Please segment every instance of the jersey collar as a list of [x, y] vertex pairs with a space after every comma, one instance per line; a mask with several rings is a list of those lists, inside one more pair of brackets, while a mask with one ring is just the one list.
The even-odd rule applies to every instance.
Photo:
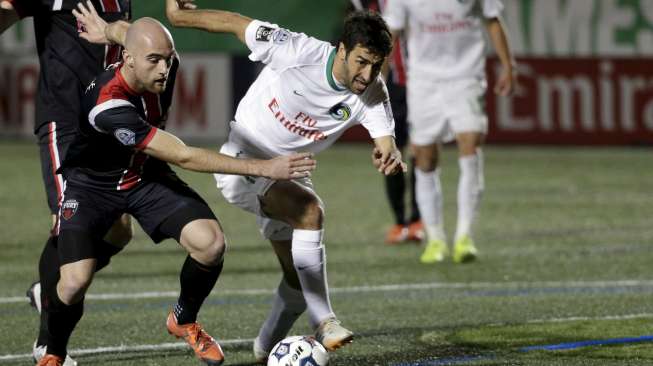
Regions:
[[124, 65], [122, 62], [121, 65], [117, 68], [115, 73], [117, 76], [119, 82], [128, 93], [135, 96], [138, 96], [139, 94], [131, 88], [124, 78], [122, 74], [122, 69]]
[[327, 80], [331, 88], [336, 91], [341, 92], [347, 90], [344, 88], [340, 88], [337, 83], [334, 79], [333, 76], [333, 66], [336, 54], [336, 48], [333, 48], [329, 56], [326, 69], [326, 74]]

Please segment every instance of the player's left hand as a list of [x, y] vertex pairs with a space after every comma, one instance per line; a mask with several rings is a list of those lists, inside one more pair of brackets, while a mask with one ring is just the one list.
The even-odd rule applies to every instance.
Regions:
[[77, 4], [78, 10], [73, 9], [72, 12], [76, 19], [82, 26], [82, 31], [80, 31], [79, 36], [91, 43], [102, 44], [108, 44], [111, 42], [106, 38], [105, 30], [107, 26], [107, 22], [99, 16], [91, 1], [87, 0], [85, 5], [81, 2]]
[[397, 150], [383, 154], [379, 149], [375, 147], [372, 154], [372, 162], [375, 168], [381, 173], [387, 176], [397, 174], [402, 171], [405, 172], [407, 171], [407, 165], [403, 162], [401, 157], [401, 153]]
[[513, 94], [515, 88], [516, 82], [516, 73], [513, 68], [505, 68], [505, 66], [495, 85], [494, 90], [495, 94], [502, 96], [508, 96]]

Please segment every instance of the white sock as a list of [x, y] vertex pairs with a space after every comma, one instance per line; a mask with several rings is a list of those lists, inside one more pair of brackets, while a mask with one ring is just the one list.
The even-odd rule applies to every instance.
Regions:
[[261, 328], [258, 335], [259, 344], [265, 350], [269, 352], [276, 343], [285, 338], [296, 320], [306, 309], [306, 303], [301, 290], [295, 289], [289, 286], [283, 277], [274, 296], [272, 308]]
[[477, 149], [477, 155], [470, 155], [459, 158], [460, 175], [459, 179], [457, 196], [458, 206], [458, 210], [457, 227], [455, 237], [456, 241], [466, 235], [471, 236], [473, 227], [477, 214], [480, 201], [484, 187], [483, 166], [483, 158], [481, 149]]
[[292, 248], [292, 256], [294, 263], [301, 285], [308, 312], [310, 324], [315, 328], [324, 320], [331, 317], [335, 317], [329, 299], [326, 271], [326, 259], [324, 247], [322, 243], [323, 230], [303, 230], [293, 229]]
[[444, 231], [443, 204], [443, 199], [440, 178], [440, 170], [439, 168], [434, 171], [426, 172], [416, 168], [415, 173], [416, 181], [415, 185], [416, 195], [416, 199], [425, 228], [428, 240], [439, 240], [446, 241], [446, 237]]

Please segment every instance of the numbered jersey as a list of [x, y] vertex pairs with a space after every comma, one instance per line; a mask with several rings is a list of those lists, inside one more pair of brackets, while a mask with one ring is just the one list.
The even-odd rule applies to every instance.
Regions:
[[504, 7], [500, 0], [440, 0], [434, 1], [412, 0], [387, 0], [383, 15], [391, 30], [402, 30], [406, 33], [408, 44], [408, 79], [433, 80], [453, 80], [463, 78], [475, 78], [484, 76], [486, 46], [483, 31], [484, 18], [497, 18]]
[[[121, 50], [119, 46], [108, 46], [91, 44], [79, 37], [80, 26], [70, 11], [76, 8], [80, 0], [10, 0], [21, 17], [31, 16], [34, 20], [35, 35], [40, 64], [40, 71], [36, 102], [35, 130], [47, 122], [56, 121], [58, 128], [73, 130], [80, 112], [80, 100], [85, 87], [109, 65], [119, 61]], [[102, 19], [110, 22], [130, 17], [131, 0], [91, 0]]]
[[246, 31], [246, 42], [251, 51], [250, 60], [263, 62], [266, 66], [238, 105], [231, 137], [243, 140], [250, 146], [255, 146], [261, 154], [270, 157], [300, 151], [318, 152], [333, 144], [346, 129], [360, 123], [368, 130], [372, 138], [393, 135], [394, 125], [386, 88], [381, 78], [377, 78], [361, 96], [354, 94], [336, 81], [332, 71], [336, 49], [329, 44], [299, 33], [295, 33], [271, 24], [255, 20], [250, 23]]
[[139, 94], [133, 91], [124, 80], [120, 71], [122, 64], [113, 65], [95, 79], [86, 90], [82, 102], [82, 113], [74, 140], [67, 153], [60, 170], [64, 175], [68, 184], [80, 185], [109, 190], [126, 190], [135, 187], [143, 178], [171, 174], [171, 170], [166, 163], [146, 155], [142, 151], [152, 139], [158, 129], [164, 129], [168, 109], [171, 103], [175, 77], [179, 62], [175, 57], [169, 74], [166, 90], [159, 95], [148, 92]]

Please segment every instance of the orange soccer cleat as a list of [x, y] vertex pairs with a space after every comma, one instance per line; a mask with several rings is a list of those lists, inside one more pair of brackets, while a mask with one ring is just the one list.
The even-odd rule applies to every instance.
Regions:
[[408, 229], [407, 240], [412, 241], [421, 242], [425, 237], [425, 233], [424, 226], [421, 220], [420, 220], [412, 222], [408, 225]]
[[37, 366], [62, 366], [64, 361], [61, 357], [54, 355], [50, 354], [46, 354], [40, 359], [36, 365]]
[[391, 227], [386, 234], [385, 243], [389, 245], [394, 245], [402, 243], [406, 241], [408, 237], [408, 229], [405, 225], [397, 224]]
[[171, 311], [167, 319], [166, 325], [169, 333], [178, 338], [183, 338], [195, 352], [196, 356], [210, 366], [220, 366], [224, 361], [224, 355], [220, 346], [209, 334], [204, 331], [199, 323], [182, 324], [178, 324], [174, 313]]

